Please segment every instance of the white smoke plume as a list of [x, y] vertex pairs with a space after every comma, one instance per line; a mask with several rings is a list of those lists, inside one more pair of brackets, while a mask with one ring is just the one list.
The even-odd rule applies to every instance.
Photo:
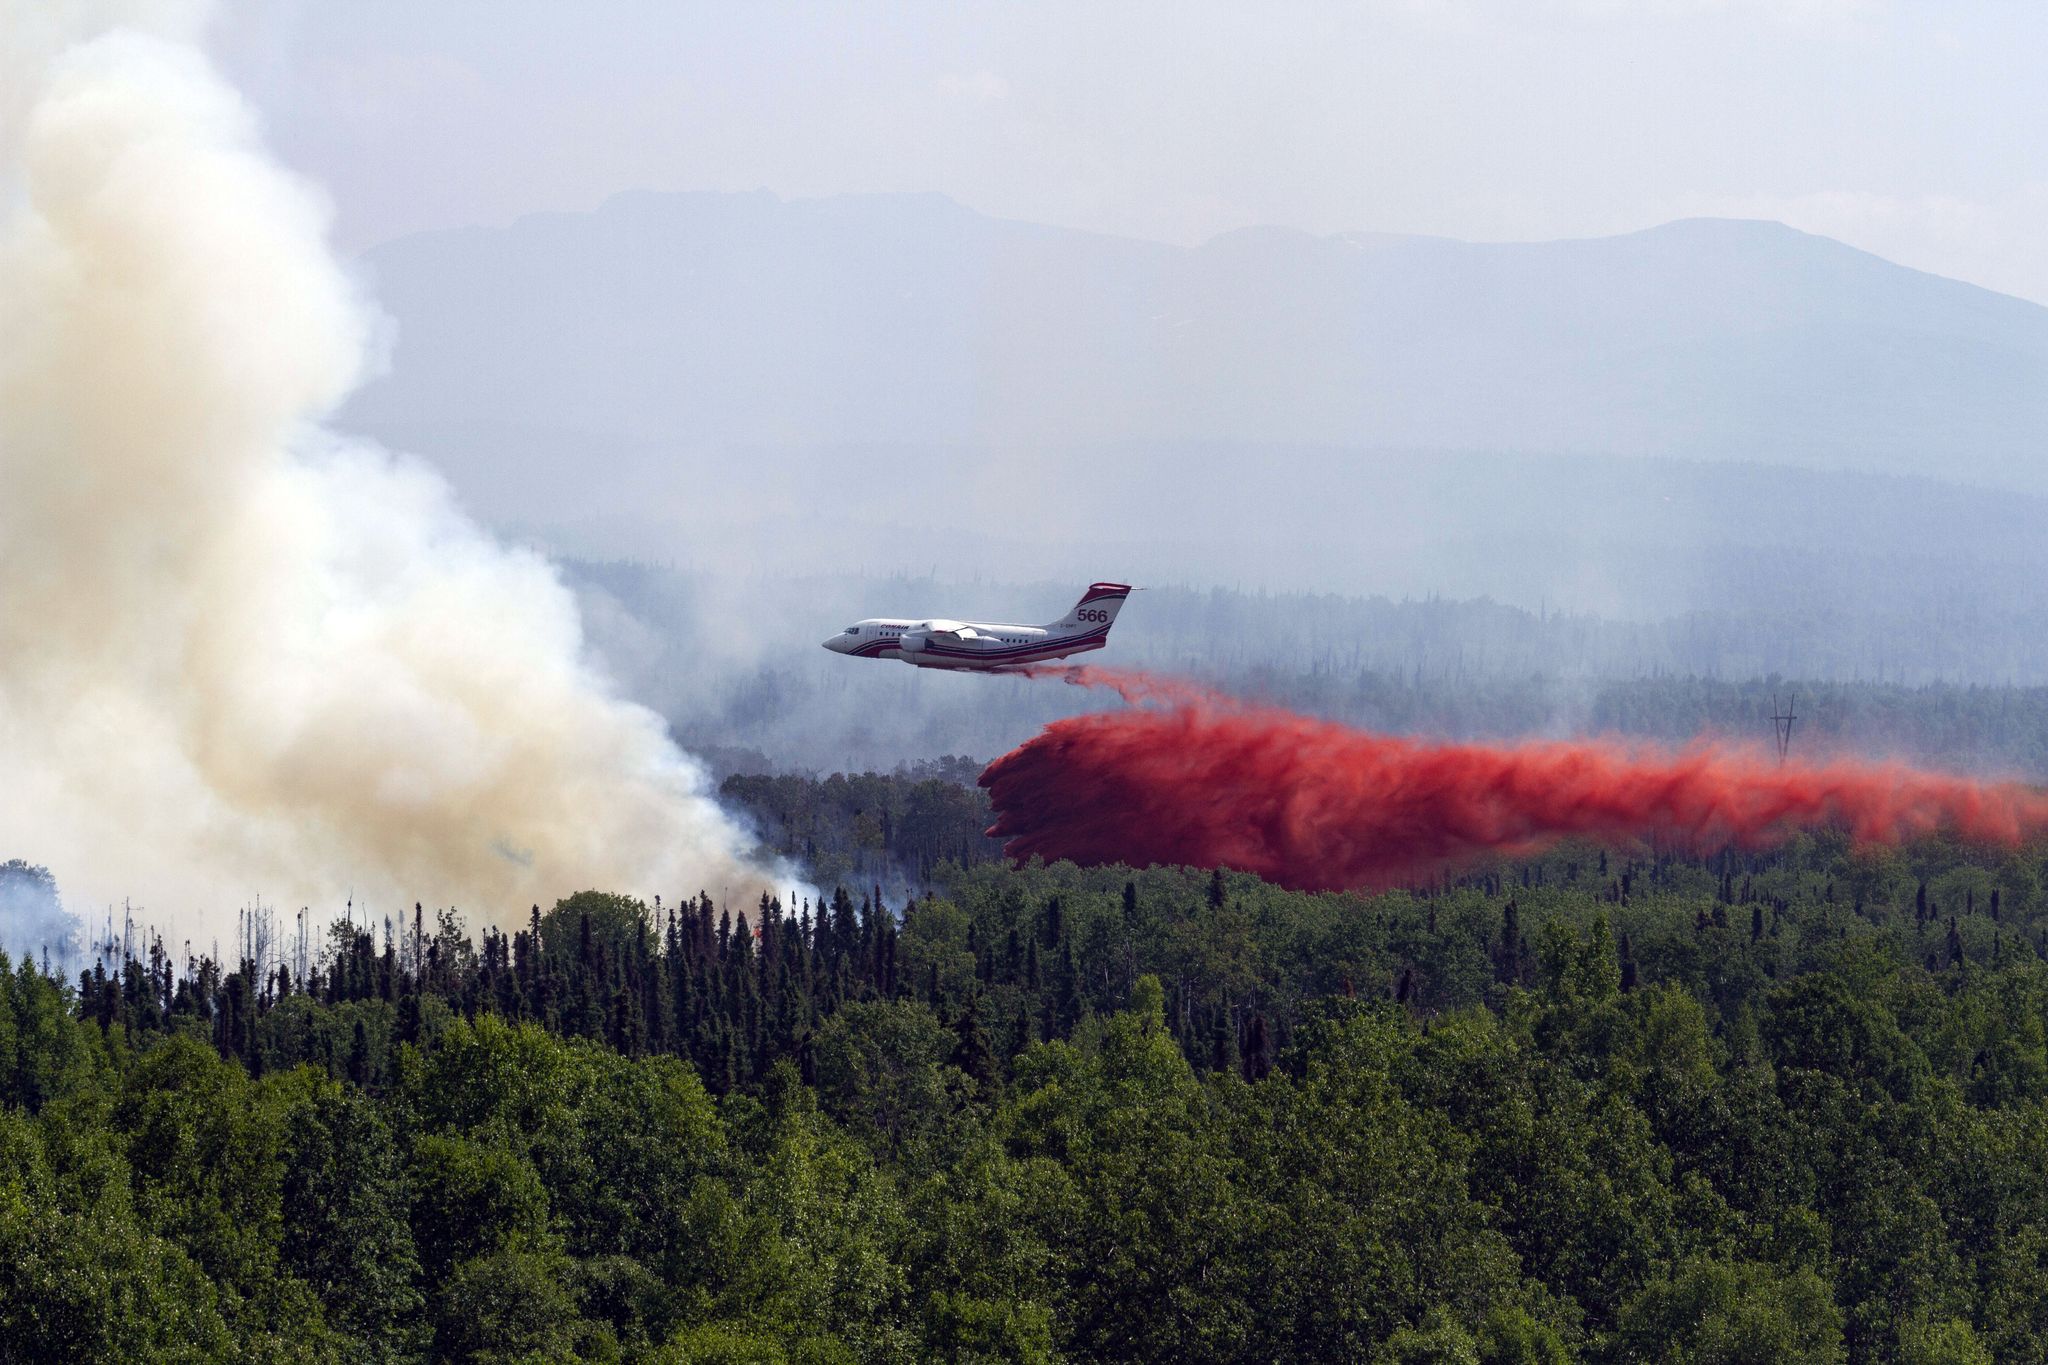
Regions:
[[702, 770], [670, 744], [658, 716], [618, 698], [586, 660], [574, 602], [545, 561], [498, 545], [464, 516], [435, 475], [319, 427], [363, 371], [371, 317], [324, 246], [324, 203], [264, 155], [251, 113], [195, 46], [195, 7], [157, 4], [111, 27], [92, 3], [0, 3], [0, 212], [0, 849], [47, 865], [88, 903], [130, 896], [193, 931], [220, 928], [248, 898], [336, 907], [348, 890], [390, 912], [420, 898], [506, 919], [586, 884], [647, 894], [752, 893], [776, 880], [746, 857], [747, 839], [706, 794]]

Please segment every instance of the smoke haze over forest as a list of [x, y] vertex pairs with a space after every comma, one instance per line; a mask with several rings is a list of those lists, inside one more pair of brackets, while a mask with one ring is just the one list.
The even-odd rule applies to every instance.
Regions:
[[[611, 879], [776, 884], [653, 714], [610, 692], [586, 660], [574, 601], [544, 561], [493, 541], [424, 466], [336, 434], [321, 423], [369, 364], [370, 318], [325, 245], [321, 202], [264, 153], [250, 111], [206, 62], [190, 15], [172, 8], [120, 19], [85, 11], [0, 13], [11, 34], [8, 123], [0, 126], [0, 317], [0, 716], [0, 831], [89, 905], [133, 896], [192, 935], [219, 934], [251, 894], [326, 906], [364, 896], [394, 914], [410, 894], [475, 898], [504, 916], [564, 884]], [[33, 918], [9, 896], [1, 935]]]
[[[143, 16], [175, 51], [110, 42], [49, 69], [48, 88], [138, 91], [132, 127], [174, 128], [231, 192], [185, 196], [186, 219], [107, 219], [187, 286], [232, 257], [236, 290], [161, 290], [154, 332], [69, 389], [92, 296], [71, 210], [64, 125], [28, 52], [8, 110], [33, 153], [12, 177], [11, 300], [8, 565], [37, 571], [9, 611], [14, 704], [55, 753], [82, 688], [119, 697], [137, 809], [198, 811], [195, 843], [146, 821], [144, 846], [203, 848], [204, 885], [437, 886], [513, 896], [535, 854], [561, 867], [744, 865], [743, 843], [659, 728], [724, 772], [889, 767], [956, 753], [989, 760], [1053, 719], [1100, 703], [1064, 689], [850, 662], [816, 649], [844, 621], [879, 613], [1049, 621], [1092, 578], [1144, 584], [1111, 643], [1118, 662], [1180, 672], [1355, 725], [1452, 738], [1608, 733], [1756, 738], [1778, 687], [1805, 689], [1803, 744], [2004, 774], [2048, 774], [2040, 689], [2048, 686], [2048, 307], [1894, 262], [1827, 236], [1733, 213], [1758, 195], [1667, 195], [1663, 215], [1529, 221], [1531, 241], [1461, 240], [1302, 213], [1156, 233], [1013, 202], [1002, 217], [940, 192], [725, 193], [622, 181], [569, 210], [542, 185], [517, 213], [437, 211], [337, 264], [323, 243], [326, 206], [265, 150], [333, 177], [345, 225], [371, 125], [321, 122], [344, 70], [369, 110], [402, 108], [423, 83], [483, 99], [481, 57], [365, 68], [355, 44], [385, 21], [375, 7], [293, 31], [173, 5]], [[90, 426], [128, 354], [177, 354], [192, 373], [130, 498], [82, 514], [73, 489], [37, 480], [63, 448], [115, 469], [134, 432]], [[101, 899], [152, 880], [152, 858], [82, 838], [64, 803], [110, 797], [37, 754], [5, 848]], [[547, 805], [498, 809], [505, 792], [582, 789], [621, 761], [643, 776], [603, 836], [547, 855]], [[100, 606], [84, 644], [49, 623], [80, 583]], [[464, 812], [423, 842], [408, 811], [461, 790]], [[944, 77], [942, 91], [995, 106], [1015, 94], [1003, 78]], [[212, 42], [258, 103], [242, 106], [185, 41]], [[157, 536], [167, 490], [194, 511], [185, 538]], [[501, 31], [509, 52], [547, 22], [515, 8]], [[1971, 280], [2022, 279], [2025, 261], [1983, 257]], [[466, 37], [427, 26], [390, 32], [391, 49]], [[692, 858], [652, 852], [682, 811]], [[480, 696], [457, 680], [478, 675], [538, 690]], [[163, 540], [149, 572], [109, 547]], [[316, 63], [304, 99], [287, 95], [280, 73]], [[268, 352], [275, 383], [222, 358]]]
[[[992, 758], [1045, 720], [1092, 703], [1021, 685], [849, 665], [814, 648], [840, 621], [878, 614], [1050, 620], [1076, 585], [1108, 574], [1151, 586], [1116, 628], [1119, 661], [1196, 672], [1364, 724], [1464, 736], [1624, 729], [1684, 740], [1687, 725], [1758, 734], [1769, 697], [1680, 706], [1667, 717], [1613, 700], [1612, 685], [1686, 677], [1899, 687], [2048, 684], [2048, 504], [2035, 451], [2048, 445], [2048, 309], [1922, 274], [1774, 224], [1698, 220], [1608, 240], [1500, 246], [1422, 239], [1244, 231], [1191, 249], [989, 219], [935, 196], [635, 195], [584, 212], [397, 240], [360, 261], [396, 326], [392, 372], [357, 395], [344, 420], [435, 458], [486, 517], [572, 561], [593, 642], [614, 672], [719, 766], [886, 767], [954, 751]], [[1808, 741], [2001, 772], [2033, 769], [2037, 747], [2008, 728], [1925, 735], [1895, 713], [1929, 703], [1852, 691], [1810, 721]]]

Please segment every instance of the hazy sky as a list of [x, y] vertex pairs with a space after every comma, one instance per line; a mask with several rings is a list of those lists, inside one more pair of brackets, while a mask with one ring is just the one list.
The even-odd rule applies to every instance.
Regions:
[[983, 212], [1186, 243], [1250, 223], [1510, 239], [1609, 234], [1693, 214], [1776, 218], [1916, 266], [2048, 302], [2048, 7], [2022, 0], [1895, 4], [1840, 0], [1408, 0], [1346, 4], [718, 4], [536, 0], [333, 0], [241, 5], [221, 22], [217, 50], [266, 113], [283, 154], [331, 188], [346, 250], [423, 228], [505, 221], [535, 209], [588, 209], [621, 188], [771, 190], [793, 197], [876, 190], [940, 190]]

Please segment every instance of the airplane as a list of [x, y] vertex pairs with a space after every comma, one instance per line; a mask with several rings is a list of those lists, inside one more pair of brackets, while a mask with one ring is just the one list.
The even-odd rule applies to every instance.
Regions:
[[1050, 660], [1102, 648], [1124, 600], [1134, 589], [1126, 584], [1099, 582], [1090, 585], [1067, 616], [1044, 627], [941, 619], [921, 620], [874, 618], [858, 622], [822, 642], [826, 649], [853, 657], [899, 659], [914, 666], [961, 670], [997, 670]]

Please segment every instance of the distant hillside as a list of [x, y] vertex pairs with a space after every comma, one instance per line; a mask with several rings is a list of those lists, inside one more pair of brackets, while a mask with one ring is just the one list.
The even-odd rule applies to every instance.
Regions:
[[[1132, 601], [1096, 662], [1207, 680], [1228, 691], [1378, 730], [1461, 738], [1623, 733], [1679, 744], [1706, 733], [1758, 740], [1770, 735], [1774, 700], [1796, 693], [1802, 752], [1897, 756], [1936, 766], [2048, 780], [2048, 604], [2008, 592], [1983, 597], [1932, 576], [1915, 597], [1845, 606], [1852, 585], [1818, 575], [1730, 598], [1748, 605], [1645, 621], [1522, 609], [1489, 600], [1256, 593], [1155, 584]], [[871, 614], [1049, 620], [1072, 601], [1075, 583], [1006, 584], [925, 578], [724, 578], [648, 564], [571, 562], [564, 568], [582, 603], [591, 647], [621, 687], [665, 716], [689, 748], [726, 772], [882, 769], [952, 753], [985, 760], [1012, 748], [1054, 718], [1118, 704], [1108, 694], [1046, 682], [908, 668], [898, 663], [851, 660], [818, 647], [839, 625]]]
[[1143, 443], [1269, 443], [1331, 447], [1324, 472], [1341, 476], [1358, 448], [1656, 455], [1937, 476], [2048, 492], [2048, 309], [1920, 272], [1772, 223], [1695, 219], [1612, 239], [1514, 244], [1246, 229], [1189, 249], [986, 218], [939, 196], [860, 196], [790, 203], [769, 195], [631, 193], [586, 214], [536, 215], [504, 228], [428, 233], [381, 246], [365, 258], [377, 296], [398, 323], [395, 368], [351, 404], [350, 423], [446, 453], [460, 473], [471, 456], [544, 479], [565, 446], [625, 468], [703, 447], [1064, 447]]

